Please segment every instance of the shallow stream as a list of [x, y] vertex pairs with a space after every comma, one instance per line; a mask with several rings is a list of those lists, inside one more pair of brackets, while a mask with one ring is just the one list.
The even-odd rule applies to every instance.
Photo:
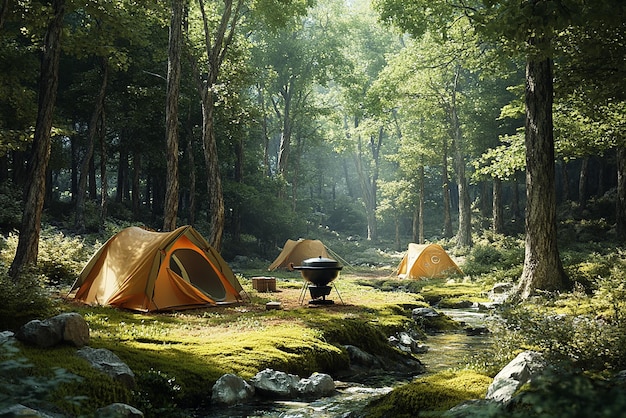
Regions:
[[[268, 418], [336, 418], [346, 417], [353, 411], [358, 411], [368, 404], [373, 398], [390, 392], [394, 387], [383, 385], [376, 387], [368, 387], [361, 384], [345, 382], [336, 382], [338, 393], [331, 397], [322, 398], [311, 402], [287, 401], [279, 401], [232, 407], [218, 411], [208, 411], [206, 415], [200, 415], [204, 418], [231, 417]], [[472, 355], [488, 346], [491, 342], [488, 334], [468, 335], [464, 332], [434, 334], [429, 336], [425, 343], [429, 348], [428, 352], [417, 356], [427, 367], [427, 373], [434, 373], [447, 369], [465, 365]], [[476, 328], [483, 327], [485, 323], [485, 314], [471, 309], [466, 310], [451, 309], [440, 311], [455, 320]], [[397, 385], [407, 383], [400, 381]]]

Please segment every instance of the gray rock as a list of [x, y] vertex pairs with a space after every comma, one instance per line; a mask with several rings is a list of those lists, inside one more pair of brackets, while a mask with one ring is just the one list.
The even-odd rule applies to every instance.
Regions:
[[436, 317], [440, 316], [440, 313], [435, 310], [435, 309], [427, 307], [423, 307], [419, 308], [416, 308], [412, 310], [412, 316], [413, 318], [426, 317]]
[[40, 411], [38, 411], [20, 404], [16, 404], [0, 408], [0, 417], [8, 417], [41, 418], [52, 418], [52, 416]]
[[482, 312], [486, 311], [490, 311], [494, 310], [500, 306], [501, 306], [501, 302], [481, 302], [477, 304], [477, 306], [478, 310]]
[[396, 336], [391, 336], [388, 340], [391, 345], [406, 353], [422, 354], [428, 351], [428, 349], [425, 345], [421, 344], [412, 337], [406, 332], [401, 332]]
[[345, 345], [344, 347], [348, 354], [351, 363], [371, 368], [376, 367], [381, 367], [381, 363], [377, 357], [364, 351], [357, 347], [352, 345]]
[[46, 348], [54, 346], [60, 343], [63, 339], [63, 335], [62, 330], [58, 323], [51, 323], [46, 321], [36, 320], [31, 320], [20, 328], [16, 334], [17, 339], [23, 342], [35, 345], [42, 348]]
[[107, 406], [97, 409], [95, 415], [98, 418], [143, 418], [144, 414], [137, 409], [129, 405], [121, 403], [114, 403]]
[[315, 398], [315, 399], [333, 394], [336, 388], [334, 381], [330, 375], [315, 372], [308, 378], [302, 379], [298, 382], [297, 387], [298, 393], [307, 398]]
[[84, 347], [77, 351], [77, 354], [81, 357], [85, 359], [95, 368], [106, 374], [130, 388], [134, 388], [136, 384], [135, 380], [135, 376], [133, 372], [117, 355], [106, 349], [96, 349], [89, 347]]
[[42, 321], [38, 320], [33, 320], [23, 325], [17, 333], [16, 338], [24, 342], [36, 345], [39, 347], [46, 348], [60, 344], [62, 342], [68, 342], [78, 347], [83, 347], [89, 342], [89, 326], [79, 313], [64, 313]]
[[265, 369], [254, 376], [251, 381], [256, 393], [275, 398], [290, 399], [296, 396], [298, 392], [297, 387], [300, 380], [299, 376], [269, 369]]
[[4, 331], [0, 332], [0, 344], [3, 344], [11, 339], [15, 336], [14, 332], [10, 331]]
[[89, 343], [90, 332], [88, 324], [80, 314], [72, 312], [73, 313], [63, 313], [47, 320], [51, 324], [62, 331], [62, 337], [63, 341], [71, 343], [77, 347], [83, 347]]
[[500, 303], [506, 300], [513, 291], [514, 287], [514, 283], [496, 283], [488, 293], [489, 299], [495, 302]]
[[240, 404], [245, 402], [254, 396], [255, 391], [254, 387], [249, 384], [242, 378], [233, 374], [225, 374], [217, 380], [212, 389], [212, 402], [217, 404], [230, 405]]
[[546, 363], [541, 353], [532, 351], [526, 351], [521, 353], [499, 372], [495, 377], [487, 392], [486, 399], [501, 402], [508, 402], [519, 388], [530, 381], [545, 369]]

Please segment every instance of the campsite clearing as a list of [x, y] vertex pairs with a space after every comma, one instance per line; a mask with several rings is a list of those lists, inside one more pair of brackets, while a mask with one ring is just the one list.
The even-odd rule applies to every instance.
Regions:
[[[181, 404], [194, 404], [205, 398], [213, 383], [224, 373], [233, 373], [248, 378], [267, 367], [305, 376], [317, 371], [332, 373], [347, 366], [347, 355], [340, 347], [347, 344], [356, 345], [369, 352], [383, 355], [391, 348], [386, 340], [388, 336], [405, 329], [410, 321], [412, 308], [427, 305], [417, 293], [382, 291], [408, 282], [389, 277], [390, 271], [381, 271], [375, 277], [369, 269], [368, 276], [342, 273], [335, 283], [345, 304], [338, 302], [327, 307], [298, 302], [304, 281], [293, 271], [293, 277], [278, 278], [276, 292], [258, 292], [252, 288], [251, 279], [239, 278], [244, 290], [251, 298], [248, 302], [197, 309], [159, 313], [141, 313], [104, 306], [91, 307], [68, 299], [63, 309], [82, 313], [91, 328], [91, 346], [95, 348], [107, 348], [113, 351], [137, 373], [140, 382], [150, 376], [152, 370], [174, 379], [181, 389]], [[29, 356], [37, 357], [48, 366], [57, 366], [84, 372], [79, 360], [56, 357], [50, 359], [45, 350], [30, 349]], [[95, 374], [85, 376], [87, 381], [72, 390], [90, 397], [100, 397], [90, 391], [102, 386]], [[271, 301], [281, 302], [281, 309], [267, 310], [265, 304]]]

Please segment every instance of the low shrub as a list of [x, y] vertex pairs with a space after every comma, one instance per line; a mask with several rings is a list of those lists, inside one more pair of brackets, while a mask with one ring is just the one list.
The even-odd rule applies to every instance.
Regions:
[[170, 377], [165, 373], [155, 369], [151, 369], [144, 373], [138, 373], [136, 377], [137, 383], [137, 389], [133, 391], [134, 403], [146, 416], [159, 417], [184, 417], [183, 412], [178, 409], [181, 387], [177, 383], [175, 377]]
[[15, 186], [12, 181], [8, 180], [0, 183], [0, 231], [7, 233], [13, 230], [18, 229], [21, 223], [22, 213], [22, 192], [21, 188]]
[[17, 281], [12, 280], [6, 273], [6, 270], [0, 271], [0, 304], [0, 329], [16, 331], [20, 327], [27, 322], [33, 319], [41, 319], [53, 315], [55, 311], [55, 303], [46, 286], [46, 278], [31, 271], [25, 271]]
[[622, 417], [626, 408], [626, 388], [612, 380], [594, 378], [568, 367], [564, 367], [558, 370], [549, 369], [532, 381], [514, 401], [506, 405], [498, 403], [479, 403], [468, 405], [462, 409], [444, 414], [447, 418], [497, 418], [505, 416], [512, 418], [527, 418], [542, 417], [559, 418], [582, 417]]

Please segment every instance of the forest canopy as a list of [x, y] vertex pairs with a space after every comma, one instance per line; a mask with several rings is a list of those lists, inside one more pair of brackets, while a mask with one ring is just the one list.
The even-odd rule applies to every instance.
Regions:
[[[537, 247], [556, 256], [546, 271], [559, 268], [556, 234], [533, 241], [534, 231], [557, 228], [556, 204], [574, 204], [582, 217], [590, 204], [598, 206], [616, 241], [626, 238], [625, 60], [624, 4], [615, 0], [592, 8], [580, 0], [484, 1], [479, 2], [330, 0], [311, 1], [255, 0], [139, 2], [124, 0], [77, 2], [72, 0], [4, 2], [0, 2], [0, 210], [0, 228], [4, 234], [17, 230], [35, 240], [39, 236], [40, 218], [79, 233], [104, 231], [106, 220], [161, 229], [184, 224], [195, 225], [228, 259], [240, 255], [269, 259], [286, 240], [328, 234], [342, 240], [364, 240], [401, 251], [410, 242], [448, 241], [452, 246], [471, 247], [475, 235], [487, 229], [500, 234], [527, 234], [527, 259]], [[555, 203], [529, 222], [524, 210], [545, 207], [545, 201]], [[528, 92], [545, 81], [546, 93]], [[36, 257], [36, 249], [24, 255], [26, 262]], [[537, 196], [529, 184], [542, 185]]]

